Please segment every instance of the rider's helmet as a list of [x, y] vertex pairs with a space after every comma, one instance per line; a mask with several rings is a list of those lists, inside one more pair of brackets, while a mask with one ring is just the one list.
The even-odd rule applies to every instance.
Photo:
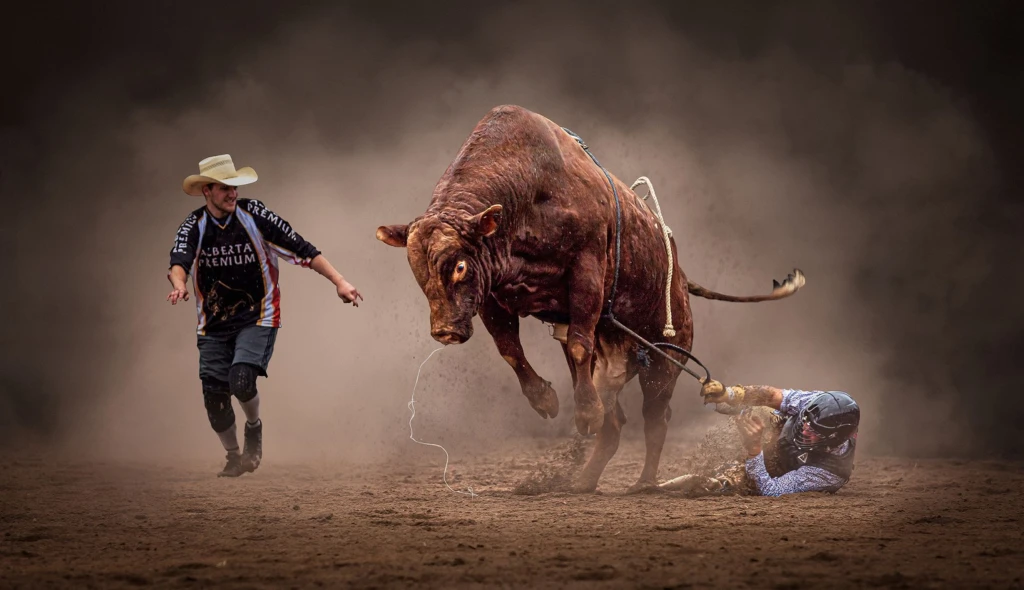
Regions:
[[860, 411], [858, 404], [847, 394], [843, 392], [828, 391], [820, 393], [809, 402], [799, 415], [800, 424], [791, 430], [792, 443], [802, 450], [806, 450], [838, 447], [856, 433], [859, 425]]

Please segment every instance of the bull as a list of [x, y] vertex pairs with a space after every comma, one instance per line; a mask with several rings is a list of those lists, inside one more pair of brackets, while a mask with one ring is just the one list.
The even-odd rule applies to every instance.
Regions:
[[[429, 304], [431, 337], [446, 345], [463, 343], [473, 335], [473, 317], [479, 315], [503, 359], [512, 367], [532, 408], [543, 418], [557, 417], [560, 403], [551, 383], [540, 376], [526, 359], [519, 335], [520, 318], [531, 316], [554, 325], [573, 380], [576, 430], [583, 435], [598, 435], [592, 455], [574, 483], [575, 492], [593, 492], [605, 467], [616, 451], [625, 417], [617, 395], [637, 375], [642, 389], [646, 454], [644, 467], [631, 493], [654, 486], [671, 412], [669, 404], [681, 368], [667, 358], [653, 353], [608, 321], [608, 312], [647, 341], [669, 342], [689, 352], [693, 345], [693, 327], [689, 295], [734, 302], [767, 301], [789, 296], [802, 286], [802, 276], [791, 276], [768, 295], [747, 297], [723, 295], [689, 281], [679, 266], [675, 240], [671, 240], [673, 271], [670, 287], [672, 316], [670, 325], [664, 299], [669, 260], [659, 221], [636, 193], [592, 159], [580, 140], [544, 116], [511, 104], [494, 108], [479, 121], [434, 188], [427, 210], [408, 224], [379, 226], [375, 237], [389, 246], [406, 248], [409, 265]], [[669, 352], [672, 356], [685, 364], [685, 355]]]

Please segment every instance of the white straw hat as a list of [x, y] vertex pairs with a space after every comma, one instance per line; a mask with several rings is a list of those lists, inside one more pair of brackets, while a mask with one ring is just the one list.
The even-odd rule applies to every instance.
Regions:
[[230, 186], [241, 186], [256, 182], [258, 177], [254, 170], [250, 167], [246, 167], [236, 170], [230, 155], [224, 154], [207, 158], [199, 162], [199, 175], [189, 175], [183, 182], [183, 189], [185, 193], [194, 196], [203, 196], [202, 186], [211, 183], [218, 183]]

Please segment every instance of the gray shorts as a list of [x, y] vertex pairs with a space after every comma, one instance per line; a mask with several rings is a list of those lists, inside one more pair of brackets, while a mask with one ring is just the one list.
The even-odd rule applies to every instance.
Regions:
[[199, 378], [204, 381], [219, 381], [227, 384], [229, 369], [233, 364], [246, 363], [258, 367], [260, 375], [266, 377], [268, 367], [273, 351], [278, 328], [258, 326], [247, 326], [236, 332], [217, 333], [197, 336], [197, 345], [199, 352]]

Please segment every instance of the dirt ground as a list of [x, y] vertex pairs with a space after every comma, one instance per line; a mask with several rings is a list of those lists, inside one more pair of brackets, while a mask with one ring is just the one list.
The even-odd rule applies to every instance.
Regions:
[[[916, 587], [1007, 588], [1024, 586], [1024, 470], [1019, 463], [860, 458], [852, 482], [836, 496], [809, 494], [780, 498], [738, 497], [685, 498], [670, 494], [623, 495], [643, 465], [642, 443], [624, 441], [594, 496], [555, 492], [525, 495], [521, 485], [551, 460], [555, 441], [510, 441], [504, 451], [454, 462], [456, 490], [472, 485], [477, 498], [451, 493], [440, 480], [441, 462], [422, 459], [429, 453], [409, 452], [416, 462], [394, 461], [378, 468], [336, 464], [278, 464], [268, 458], [257, 472], [238, 479], [217, 479], [218, 456], [201, 465], [76, 464], [53, 457], [2, 455], [0, 486], [0, 584], [4, 587], [196, 587], [261, 588], [354, 587], [689, 588]], [[661, 479], [680, 474], [684, 449], [667, 447]]]

